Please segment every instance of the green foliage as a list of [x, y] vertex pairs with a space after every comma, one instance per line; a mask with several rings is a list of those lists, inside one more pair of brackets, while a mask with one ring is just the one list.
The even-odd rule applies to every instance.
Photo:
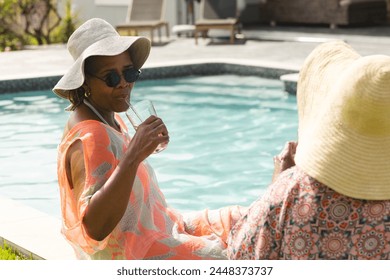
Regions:
[[2, 15], [13, 14], [14, 12], [14, 6], [17, 2], [17, 0], [0, 0], [0, 8], [1, 6], [0, 13]]
[[26, 258], [22, 256], [13, 250], [4, 242], [3, 246], [1, 247], [0, 245], [0, 260], [26, 260]]
[[38, 45], [62, 42], [66, 42], [70, 35], [75, 29], [75, 21], [72, 15], [71, 6], [73, 5], [71, 0], [66, 0], [66, 14], [63, 20], [57, 9], [57, 0], [0, 0], [0, 51], [21, 49], [23, 45], [30, 44]]
[[58, 12], [57, 8], [57, 4], [55, 0], [19, 0], [17, 7], [19, 10], [20, 15], [22, 19], [20, 23], [23, 27], [23, 33], [29, 35], [35, 38], [39, 45], [51, 43], [51, 32], [59, 25], [61, 21], [61, 17]]
[[0, 51], [21, 49], [22, 42], [22, 38], [11, 29], [8, 23], [14, 21], [16, 14], [14, 8], [17, 0], [0, 0]]
[[0, 52], [20, 49], [23, 44], [22, 45], [21, 39], [14, 34], [10, 33], [6, 33], [2, 31], [4, 30], [0, 27]]
[[67, 0], [65, 4], [65, 17], [63, 18], [61, 23], [53, 32], [52, 42], [61, 43], [66, 43], [73, 32], [76, 30], [77, 20], [76, 21], [77, 15], [72, 14], [72, 0]]

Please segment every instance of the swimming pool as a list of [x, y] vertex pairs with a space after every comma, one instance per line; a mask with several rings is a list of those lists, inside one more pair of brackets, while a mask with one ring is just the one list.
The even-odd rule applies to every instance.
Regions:
[[[283, 84], [279, 81], [248, 76], [220, 75], [218, 76], [190, 77], [173, 79], [142, 81], [137, 84], [132, 93], [133, 102], [143, 99], [149, 99], [154, 102], [157, 112], [165, 122], [170, 133], [170, 143], [166, 150], [149, 158], [168, 202], [171, 206], [184, 211], [199, 210], [207, 207], [213, 209], [232, 204], [248, 205], [264, 192], [271, 179], [273, 167], [272, 157], [279, 152], [286, 141], [296, 139], [297, 124], [296, 97], [283, 93]], [[57, 148], [68, 113], [64, 111], [68, 101], [60, 100], [50, 91], [0, 95], [0, 120], [1, 124], [0, 137], [0, 195], [17, 200], [44, 212], [60, 217], [59, 196], [56, 173], [56, 164]]]

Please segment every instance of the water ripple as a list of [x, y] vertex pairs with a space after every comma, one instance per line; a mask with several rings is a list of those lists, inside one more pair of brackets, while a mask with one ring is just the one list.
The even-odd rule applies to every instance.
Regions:
[[[296, 99], [283, 93], [282, 82], [254, 77], [245, 77], [230, 75], [195, 77], [139, 82], [132, 93], [133, 102], [142, 99], [149, 99], [153, 101], [158, 113], [167, 125], [170, 135], [169, 147], [163, 152], [152, 156], [148, 159], [154, 168], [161, 187], [170, 205], [183, 211], [201, 210], [207, 207], [213, 209], [231, 204], [249, 205], [263, 193], [270, 181], [273, 167], [272, 156], [278, 153], [286, 141], [295, 139], [297, 128]], [[0, 132], [0, 194], [23, 202], [48, 213], [59, 217], [59, 201], [56, 168], [57, 146], [62, 135], [62, 131], [69, 114], [63, 110], [67, 106], [66, 102], [58, 98], [50, 91], [38, 92], [0, 95], [0, 121], [2, 125]]]

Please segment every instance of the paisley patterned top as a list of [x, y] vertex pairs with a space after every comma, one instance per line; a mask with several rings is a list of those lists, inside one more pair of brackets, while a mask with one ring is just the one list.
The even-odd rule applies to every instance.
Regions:
[[[145, 161], [140, 164], [129, 200], [126, 212], [116, 228], [103, 241], [97, 241], [89, 237], [83, 225], [82, 221], [90, 200], [94, 193], [101, 188], [113, 172], [127, 148], [130, 138], [127, 133], [127, 129], [122, 120], [116, 115], [122, 129], [121, 133], [107, 125], [97, 121], [91, 120], [81, 122], [72, 128], [62, 141], [58, 149], [58, 179], [60, 188], [61, 208], [63, 224], [62, 232], [73, 247], [79, 259], [226, 259], [226, 239], [231, 228], [240, 217], [243, 210], [239, 207], [234, 206], [211, 211], [206, 210], [184, 216], [168, 206], [164, 196], [160, 190], [152, 167]], [[66, 154], [70, 146], [77, 140], [82, 141], [86, 178], [83, 190], [75, 190], [67, 178], [65, 168], [66, 160]]]
[[283, 172], [275, 183], [271, 185], [265, 194], [250, 206], [247, 214], [236, 225], [232, 230], [228, 240], [228, 258], [233, 259], [370, 259], [390, 259], [390, 201], [369, 201], [350, 198], [338, 193], [304, 173], [299, 167], [294, 167]]

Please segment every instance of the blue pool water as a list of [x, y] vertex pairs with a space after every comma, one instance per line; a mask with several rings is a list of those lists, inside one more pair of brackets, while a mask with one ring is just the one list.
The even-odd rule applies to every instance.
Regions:
[[[172, 206], [183, 211], [199, 210], [207, 207], [213, 209], [232, 204], [248, 205], [263, 193], [271, 179], [273, 167], [272, 157], [280, 151], [286, 141], [296, 139], [297, 124], [296, 97], [284, 94], [282, 82], [256, 77], [245, 77], [231, 75], [192, 77], [138, 82], [132, 94], [132, 102], [147, 98], [154, 102], [157, 112], [165, 122], [170, 133], [170, 142], [166, 150], [149, 158], [168, 202]], [[68, 117], [68, 113], [64, 111], [68, 101], [61, 100], [49, 91], [0, 95], [0, 195], [17, 200], [44, 212], [60, 217], [59, 196], [56, 173], [56, 149], [62, 135], [63, 127]]]

